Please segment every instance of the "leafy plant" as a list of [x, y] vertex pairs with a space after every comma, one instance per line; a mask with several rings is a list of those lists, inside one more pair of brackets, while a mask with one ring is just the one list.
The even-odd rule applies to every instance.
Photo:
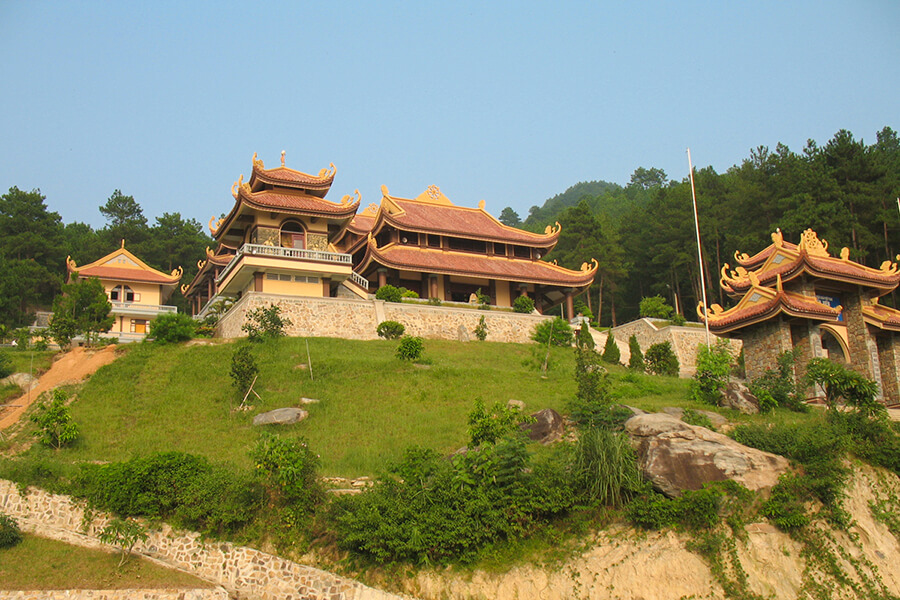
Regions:
[[403, 324], [396, 321], [388, 320], [380, 323], [377, 327], [376, 332], [379, 337], [386, 339], [396, 339], [401, 337], [405, 331], [405, 327]]
[[69, 284], [64, 285], [61, 293], [53, 301], [53, 316], [47, 329], [49, 334], [61, 346], [68, 346], [75, 335], [84, 334], [88, 346], [98, 341], [100, 332], [106, 331], [113, 325], [114, 319], [110, 313], [112, 306], [100, 281], [96, 278], [88, 278]]
[[551, 320], [546, 320], [542, 321], [536, 325], [532, 334], [531, 339], [543, 345], [550, 343], [555, 346], [560, 346], [567, 347], [572, 345], [573, 333], [571, 327], [568, 322], [560, 317], [557, 317]]
[[158, 343], [175, 343], [189, 340], [193, 338], [197, 327], [197, 322], [190, 316], [184, 313], [166, 313], [157, 317], [150, 322], [150, 334]]
[[692, 425], [704, 427], [713, 431], [717, 431], [710, 418], [706, 415], [687, 407], [682, 413], [681, 420], [685, 423]]
[[421, 337], [411, 336], [402, 336], [396, 355], [400, 360], [419, 360], [424, 350], [424, 342]]
[[629, 348], [630, 354], [628, 368], [634, 370], [642, 372], [645, 370], [644, 356], [641, 351], [640, 345], [636, 337], [636, 335], [632, 334], [629, 339]]
[[582, 322], [580, 327], [578, 329], [575, 337], [576, 347], [583, 349], [594, 350], [596, 344], [592, 335], [590, 325], [586, 322]]
[[273, 304], [267, 307], [258, 307], [252, 310], [247, 313], [247, 321], [242, 325], [241, 329], [247, 333], [249, 341], [258, 342], [268, 339], [275, 339], [286, 335], [285, 328], [289, 327], [293, 324], [290, 319], [281, 317], [281, 308]]
[[430, 305], [437, 306], [441, 306], [442, 302], [439, 298], [435, 297], [432, 297], [428, 299], [428, 304]]
[[602, 361], [612, 364], [619, 364], [620, 360], [620, 351], [614, 337], [612, 330], [609, 330], [602, 355]]
[[0, 513], [0, 549], [10, 548], [20, 543], [23, 539], [23, 535], [15, 519], [5, 514]]
[[491, 300], [490, 296], [482, 292], [481, 288], [478, 288], [475, 293], [475, 296], [480, 309], [485, 310], [490, 310], [490, 306]]
[[243, 344], [238, 346], [232, 356], [230, 373], [234, 386], [242, 397], [246, 394], [259, 372], [255, 357], [248, 346]]
[[573, 473], [576, 488], [590, 501], [609, 506], [620, 506], [628, 499], [643, 488], [643, 479], [627, 434], [616, 433], [600, 428], [588, 428], [582, 431], [574, 450], [573, 465]]
[[644, 356], [645, 363], [648, 371], [655, 374], [660, 375], [677, 376], [679, 373], [679, 361], [673, 350], [669, 341], [665, 341], [650, 346]]
[[600, 427], [610, 429], [618, 429], [627, 417], [631, 415], [630, 411], [626, 408], [612, 405], [609, 398], [610, 384], [607, 370], [600, 365], [600, 356], [592, 350], [576, 350], [576, 357], [575, 376], [577, 387], [575, 398], [569, 402], [570, 418], [583, 428]]
[[78, 437], [78, 428], [71, 416], [69, 409], [66, 405], [67, 395], [63, 390], [58, 388], [53, 391], [52, 398], [49, 404], [42, 404], [30, 418], [39, 427], [38, 435], [42, 443], [58, 450], [64, 446], [72, 444]]
[[376, 299], [389, 302], [400, 303], [402, 300], [403, 295], [400, 289], [387, 283], [386, 285], [382, 286], [377, 290], [375, 295]]
[[533, 299], [526, 295], [519, 295], [513, 302], [513, 311], [517, 313], [530, 314], [534, 311], [535, 305]]
[[469, 413], [468, 421], [469, 446], [475, 447], [485, 444], [493, 444], [505, 436], [512, 435], [520, 432], [520, 425], [535, 421], [531, 417], [524, 415], [517, 409], [497, 401], [488, 412], [482, 400], [477, 398], [473, 410]]
[[821, 385], [825, 389], [826, 402], [830, 409], [836, 409], [838, 400], [842, 399], [859, 412], [867, 416], [872, 416], [885, 412], [885, 406], [875, 400], [878, 390], [875, 382], [864, 377], [858, 373], [828, 359], [822, 358], [814, 358], [807, 363], [806, 383]]
[[482, 314], [479, 319], [478, 323], [474, 329], [474, 333], [476, 337], [479, 341], [485, 341], [488, 334], [488, 330], [487, 326], [485, 322], [485, 318]]
[[721, 405], [722, 397], [722, 390], [726, 387], [730, 373], [732, 360], [728, 342], [723, 339], [719, 339], [712, 348], [702, 343], [698, 347], [696, 365], [696, 371], [691, 382], [689, 397], [693, 400], [717, 406]]
[[658, 295], [656, 296], [642, 298], [639, 304], [639, 313], [641, 317], [657, 318], [662, 319], [669, 319], [674, 310], [671, 306], [666, 303], [665, 299]]
[[400, 287], [399, 289], [401, 293], [401, 298], [409, 298], [418, 299], [420, 295], [416, 292], [408, 289], [404, 287]]
[[0, 350], [0, 379], [4, 378], [12, 374], [14, 370], [13, 364], [11, 359], [8, 353], [4, 350]]
[[795, 350], [780, 352], [776, 357], [776, 368], [766, 370], [763, 376], [752, 381], [748, 386], [751, 393], [755, 395], [760, 403], [760, 410], [764, 412], [774, 404], [796, 411], [804, 411], [805, 407], [801, 400], [800, 386], [795, 383], [793, 371], [795, 367], [797, 354]]
[[272, 502], [287, 509], [293, 515], [309, 514], [323, 498], [323, 491], [317, 479], [318, 458], [310, 449], [304, 439], [287, 440], [270, 433], [265, 433], [251, 452], [251, 456], [257, 472], [268, 492]]
[[135, 521], [128, 519], [114, 518], [98, 534], [98, 539], [103, 543], [119, 547], [121, 556], [118, 567], [121, 567], [130, 556], [133, 548], [138, 541], [145, 541], [149, 538], [145, 527]]

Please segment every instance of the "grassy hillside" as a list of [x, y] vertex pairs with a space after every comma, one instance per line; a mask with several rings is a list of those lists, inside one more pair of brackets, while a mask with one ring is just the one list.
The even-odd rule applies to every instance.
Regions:
[[[324, 338], [309, 338], [312, 374], [308, 368], [306, 339], [288, 338], [252, 346], [261, 370], [256, 388], [263, 400], [254, 399], [252, 411], [234, 411], [239, 401], [229, 375], [234, 343], [202, 346], [140, 344], [126, 349], [116, 362], [99, 370], [78, 392], [70, 410], [82, 433], [75, 446], [58, 454], [35, 447], [31, 452], [45, 452], [50, 460], [83, 461], [114, 461], [156, 451], [179, 450], [242, 466], [249, 466], [248, 451], [255, 443], [260, 431], [250, 425], [255, 414], [276, 408], [299, 405], [302, 396], [321, 401], [305, 407], [311, 415], [302, 423], [277, 429], [286, 437], [303, 436], [321, 457], [323, 474], [339, 476], [375, 475], [413, 443], [448, 453], [466, 444], [467, 417], [477, 397], [489, 404], [514, 399], [524, 401], [528, 412], [550, 407], [562, 412], [575, 391], [573, 351], [553, 347], [550, 371], [544, 379], [535, 364], [536, 345], [426, 341], [425, 365], [399, 361], [394, 355], [397, 342], [344, 340]], [[617, 394], [623, 402], [647, 408], [685, 402], [686, 382], [678, 379], [631, 375], [617, 385]]]

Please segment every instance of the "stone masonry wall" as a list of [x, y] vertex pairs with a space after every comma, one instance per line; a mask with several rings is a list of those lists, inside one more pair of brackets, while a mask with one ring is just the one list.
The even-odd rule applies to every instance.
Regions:
[[292, 324], [285, 332], [290, 336], [331, 337], [350, 339], [377, 339], [376, 328], [379, 323], [386, 320], [398, 321], [404, 325], [408, 334], [428, 338], [454, 340], [459, 339], [460, 326], [465, 330], [470, 339], [474, 339], [474, 329], [483, 315], [488, 331], [487, 341], [528, 343], [535, 324], [551, 317], [494, 310], [485, 311], [472, 309], [412, 303], [390, 303], [378, 300], [367, 300], [347, 298], [306, 298], [251, 292], [238, 301], [219, 322], [217, 336], [228, 338], [245, 336], [241, 328], [249, 311], [274, 304], [280, 307], [282, 316], [290, 319]]
[[[224, 542], [203, 541], [198, 533], [176, 531], [164, 524], [161, 529], [150, 530], [148, 539], [135, 545], [133, 552], [167, 567], [181, 570], [222, 587], [235, 597], [257, 600], [398, 600], [402, 597], [367, 587], [358, 582], [253, 549]], [[0, 479], [0, 511], [16, 519], [24, 531], [76, 545], [95, 548], [107, 548], [98, 541], [97, 534], [109, 521], [110, 515], [96, 514], [85, 531], [83, 524], [85, 510], [70, 498], [31, 488], [23, 496], [14, 483]]]
[[755, 326], [742, 330], [745, 367], [745, 375], [748, 380], [754, 380], [764, 375], [767, 369], [774, 367], [774, 357], [778, 354], [792, 349], [790, 327], [779, 318], [775, 318], [763, 322]]
[[143, 589], [95, 590], [40, 590], [18, 591], [0, 591], [0, 600], [230, 600], [227, 590], [220, 589], [165, 589], [161, 590]]

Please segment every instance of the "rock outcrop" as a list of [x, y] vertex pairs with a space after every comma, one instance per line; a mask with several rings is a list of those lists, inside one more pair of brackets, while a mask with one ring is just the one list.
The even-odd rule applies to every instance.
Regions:
[[548, 444], [556, 441], [562, 438], [565, 432], [564, 419], [557, 411], [547, 408], [530, 415], [535, 419], [535, 423], [524, 424], [521, 426], [528, 436], [530, 440], [539, 442], [543, 444]]
[[776, 484], [780, 475], [788, 470], [788, 461], [783, 457], [744, 446], [724, 435], [713, 432], [703, 427], [689, 425], [670, 415], [662, 413], [633, 416], [625, 424], [625, 428], [631, 437], [644, 473], [658, 491], [670, 497], [680, 496], [684, 490], [699, 490], [705, 483], [732, 479], [752, 490], [761, 490], [770, 488]]
[[270, 425], [283, 425], [296, 423], [303, 420], [308, 416], [308, 412], [304, 410], [296, 408], [281, 408], [256, 415], [253, 420], [253, 426]]
[[755, 414], [759, 412], [759, 403], [757, 398], [751, 393], [746, 385], [740, 381], [731, 379], [723, 391], [722, 405], [739, 411], [745, 414]]

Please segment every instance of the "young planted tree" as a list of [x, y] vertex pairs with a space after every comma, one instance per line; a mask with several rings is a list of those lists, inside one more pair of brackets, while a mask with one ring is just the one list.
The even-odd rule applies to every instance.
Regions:
[[110, 313], [112, 308], [102, 284], [95, 278], [88, 278], [64, 286], [61, 294], [53, 302], [53, 315], [48, 328], [50, 336], [61, 346], [67, 346], [76, 335], [83, 334], [88, 346], [100, 339], [98, 333], [109, 330], [115, 319]]
[[602, 361], [613, 364], [619, 364], [621, 356], [620, 351], [614, 337], [612, 330], [609, 330], [602, 355]]
[[64, 446], [72, 444], [78, 438], [78, 427], [72, 418], [69, 410], [65, 403], [67, 399], [67, 394], [58, 388], [53, 391], [52, 401], [48, 404], [41, 405], [31, 417], [31, 421], [38, 426], [37, 434], [43, 444], [58, 450]]

